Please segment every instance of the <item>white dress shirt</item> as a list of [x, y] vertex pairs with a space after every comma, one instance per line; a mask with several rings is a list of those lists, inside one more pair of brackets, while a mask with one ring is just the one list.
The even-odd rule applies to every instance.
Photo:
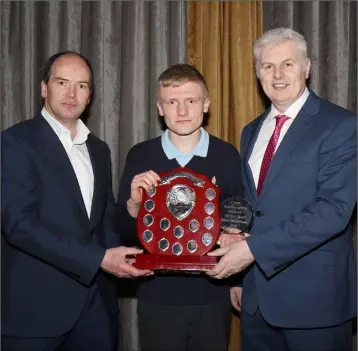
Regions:
[[276, 108], [272, 104], [270, 111], [266, 117], [262, 125], [260, 130], [251, 155], [248, 163], [249, 163], [253, 176], [256, 187], [257, 187], [261, 166], [262, 161], [269, 141], [274, 131], [276, 124], [275, 117], [278, 115], [285, 115], [290, 118], [283, 124], [278, 141], [275, 152], [278, 148], [285, 135], [304, 104], [309, 96], [309, 92], [307, 87], [300, 97], [283, 113], [278, 112]]
[[78, 120], [76, 137], [72, 141], [70, 131], [58, 121], [44, 108], [40, 112], [52, 128], [61, 142], [68, 156], [71, 163], [79, 184], [82, 196], [88, 216], [90, 217], [93, 196], [94, 180], [92, 165], [86, 143], [90, 131], [81, 120]]

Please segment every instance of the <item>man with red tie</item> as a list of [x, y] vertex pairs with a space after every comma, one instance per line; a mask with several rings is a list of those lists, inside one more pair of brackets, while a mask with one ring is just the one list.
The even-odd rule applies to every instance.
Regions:
[[217, 266], [207, 273], [212, 277], [220, 279], [245, 270], [242, 287], [231, 288], [232, 305], [241, 312], [242, 349], [246, 351], [285, 350], [333, 351], [338, 350], [351, 350], [352, 319], [356, 316], [357, 280], [350, 219], [357, 200], [356, 143], [357, 116], [350, 112], [315, 95], [306, 85], [310, 69], [310, 61], [307, 56], [307, 44], [303, 36], [289, 28], [278, 28], [266, 32], [255, 42], [254, 49], [256, 72], [265, 93], [272, 103], [270, 108], [243, 129], [241, 141], [241, 152], [243, 163], [243, 176], [247, 198], [252, 204], [256, 215], [252, 230], [245, 240], [231, 242], [210, 254], [217, 256], [222, 256]]

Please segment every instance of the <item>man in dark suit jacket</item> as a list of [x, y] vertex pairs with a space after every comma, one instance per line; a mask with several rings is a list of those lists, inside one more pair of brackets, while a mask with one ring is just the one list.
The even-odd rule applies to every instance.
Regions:
[[217, 266], [207, 274], [220, 279], [246, 269], [242, 287], [231, 288], [231, 297], [234, 307], [241, 311], [242, 341], [243, 350], [255, 351], [274, 350], [309, 350], [334, 351], [351, 349], [352, 319], [356, 316], [357, 280], [350, 220], [357, 196], [356, 155], [356, 134], [357, 120], [354, 114], [317, 96], [305, 86], [310, 67], [305, 40], [302, 35], [290, 29], [280, 28], [265, 32], [255, 43], [254, 50], [257, 73], [264, 91], [272, 103], [271, 107], [243, 130], [241, 145], [246, 195], [256, 211], [254, 226], [246, 240], [235, 241], [217, 250], [213, 255], [223, 256]]
[[115, 277], [127, 277], [151, 274], [132, 267], [132, 256], [142, 250], [120, 246], [119, 234], [114, 223], [114, 205], [112, 189], [110, 152], [107, 144], [91, 134], [79, 118], [89, 102], [92, 89], [92, 70], [88, 61], [78, 53], [62, 52], [51, 57], [46, 63], [41, 84], [41, 93], [44, 100], [44, 108], [36, 117], [12, 127], [2, 133], [2, 341], [2, 350], [22, 351], [59, 350], [114, 350], [117, 331], [117, 303]]

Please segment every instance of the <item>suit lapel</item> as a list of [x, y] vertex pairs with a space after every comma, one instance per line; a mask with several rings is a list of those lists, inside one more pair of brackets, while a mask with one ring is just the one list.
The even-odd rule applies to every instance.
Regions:
[[268, 109], [259, 117], [253, 122], [251, 126], [251, 130], [249, 130], [247, 138], [248, 142], [247, 147], [245, 147], [243, 158], [244, 160], [244, 167], [245, 175], [247, 180], [248, 188], [250, 192], [253, 199], [258, 200], [258, 197], [254, 180], [251, 168], [249, 164], [249, 160], [260, 131], [263, 122], [271, 109]]
[[75, 202], [79, 205], [83, 213], [87, 216], [86, 210], [77, 178], [67, 154], [61, 142], [56, 134], [40, 113], [34, 119], [35, 125], [38, 132], [38, 140], [41, 144], [37, 144], [39, 148], [39, 154], [45, 156], [45, 163], [50, 164], [54, 172], [54, 184], [58, 181], [63, 183], [65, 187], [74, 198]]
[[312, 116], [318, 113], [319, 107], [319, 98], [311, 92], [306, 102], [303, 106], [290, 127], [279, 146], [273, 158], [266, 176], [260, 196], [260, 199], [262, 199], [266, 191], [270, 188], [271, 184], [295, 147], [301, 138], [305, 135], [313, 120]]
[[94, 177], [94, 188], [92, 204], [91, 209], [90, 219], [91, 223], [95, 223], [95, 217], [99, 203], [100, 195], [102, 193], [103, 187], [105, 180], [104, 178], [106, 173], [105, 169], [105, 163], [103, 159], [103, 154], [100, 148], [96, 144], [96, 140], [93, 135], [89, 134], [88, 138], [86, 143], [90, 157], [92, 165]]

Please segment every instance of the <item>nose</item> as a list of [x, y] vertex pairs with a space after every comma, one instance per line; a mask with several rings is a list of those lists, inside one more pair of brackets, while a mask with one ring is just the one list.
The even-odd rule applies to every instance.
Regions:
[[68, 95], [71, 97], [75, 97], [76, 95], [76, 86], [74, 85], [69, 85], [68, 91]]
[[188, 110], [186, 104], [184, 103], [179, 103], [178, 106], [178, 115], [180, 116], [184, 116], [188, 114]]
[[277, 66], [279, 67], [275, 67], [274, 72], [274, 78], [276, 79], [280, 79], [282, 76], [282, 72], [281, 67]]

